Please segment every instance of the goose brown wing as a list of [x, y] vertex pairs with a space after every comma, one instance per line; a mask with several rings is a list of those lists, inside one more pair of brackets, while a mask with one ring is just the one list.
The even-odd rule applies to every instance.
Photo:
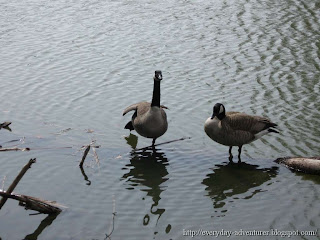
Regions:
[[225, 122], [231, 129], [236, 130], [240, 130], [249, 132], [253, 134], [255, 134], [265, 129], [276, 126], [277, 125], [273, 123], [267, 118], [256, 116], [252, 116], [242, 113], [235, 113], [233, 114], [227, 115], [225, 119], [226, 120]]
[[127, 107], [123, 112], [123, 116], [127, 113], [131, 111], [138, 111], [138, 114], [142, 114], [146, 112], [146, 110], [147, 112], [150, 106], [150, 103], [146, 102], [138, 102], [140, 103], [133, 104]]

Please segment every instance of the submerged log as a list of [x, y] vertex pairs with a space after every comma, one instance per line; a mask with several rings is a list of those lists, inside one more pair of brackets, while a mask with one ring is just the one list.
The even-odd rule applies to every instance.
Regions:
[[293, 170], [302, 172], [307, 173], [320, 175], [320, 157], [285, 157], [283, 158], [279, 158], [274, 161], [277, 162], [277, 163], [286, 165], [289, 168]]
[[62, 211], [58, 206], [64, 206], [55, 203], [55, 202], [44, 200], [37, 198], [25, 195], [19, 194], [10, 194], [6, 192], [2, 191], [0, 191], [0, 196], [2, 196], [4, 200], [5, 199], [9, 198], [13, 199], [18, 200], [20, 205], [24, 206], [27, 209], [29, 209], [37, 211], [41, 213], [48, 214], [56, 214], [61, 212]]

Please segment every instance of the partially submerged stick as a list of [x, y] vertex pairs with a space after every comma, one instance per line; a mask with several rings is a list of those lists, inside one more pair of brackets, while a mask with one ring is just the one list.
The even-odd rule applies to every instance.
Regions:
[[79, 165], [80, 168], [83, 168], [83, 164], [90, 149], [90, 145], [87, 145], [85, 150], [81, 161]]
[[188, 139], [191, 139], [191, 137], [182, 137], [182, 138], [169, 141], [153, 145], [148, 146], [143, 148], [135, 149], [135, 151], [145, 150], [146, 149], [162, 145], [167, 144], [174, 142], [180, 141]]
[[286, 165], [289, 168], [296, 171], [299, 171], [307, 173], [320, 175], [320, 157], [285, 157], [283, 158], [279, 158], [275, 160], [275, 162]]
[[[6, 193], [10, 195], [13, 191], [14, 189], [22, 178], [26, 172], [31, 166], [32, 164], [36, 162], [36, 161], [35, 157], [34, 159], [30, 159], [28, 163], [24, 166], [20, 172], [12, 183], [7, 190]], [[7, 200], [7, 197], [2, 197], [2, 199], [0, 201], [0, 209], [1, 209]]]
[[55, 203], [55, 202], [44, 200], [37, 198], [25, 195], [7, 193], [9, 192], [0, 191], [0, 196], [4, 197], [1, 199], [5, 199], [9, 198], [17, 200], [21, 203], [18, 203], [23, 206], [27, 209], [29, 209], [37, 211], [41, 213], [48, 214], [56, 214], [61, 212], [62, 210], [57, 206], [62, 206]]

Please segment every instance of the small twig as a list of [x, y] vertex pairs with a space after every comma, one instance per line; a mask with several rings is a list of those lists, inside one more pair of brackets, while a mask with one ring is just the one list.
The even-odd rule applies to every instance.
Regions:
[[[6, 193], [10, 195], [19, 182], [22, 178], [28, 169], [32, 167], [30, 166], [37, 161], [36, 160], [34, 157], [34, 159], [30, 159], [28, 163], [24, 166], [20, 172], [12, 183], [7, 190]], [[0, 201], [0, 209], [1, 209], [7, 200], [6, 196], [5, 198], [4, 196]]]
[[106, 234], [106, 239], [110, 239], [111, 240], [110, 236], [111, 236], [114, 230], [114, 225], [116, 213], [115, 209], [116, 211], [116, 207], [115, 198], [113, 195], [113, 206], [112, 221], [112, 228], [109, 234]]
[[157, 146], [158, 146], [171, 143], [174, 142], [180, 141], [188, 139], [191, 139], [191, 137], [184, 137], [179, 139], [178, 139], [165, 142], [157, 144], [153, 145], [155, 146], [151, 145], [143, 148], [135, 149], [135, 151], [137, 151], [144, 150], [150, 148]]
[[96, 162], [98, 165], [99, 167], [100, 163], [100, 162], [97, 154], [94, 146], [92, 148], [94, 157], [96, 161]]
[[79, 165], [80, 168], [83, 168], [83, 164], [90, 149], [90, 145], [87, 145], [85, 150], [81, 161]]

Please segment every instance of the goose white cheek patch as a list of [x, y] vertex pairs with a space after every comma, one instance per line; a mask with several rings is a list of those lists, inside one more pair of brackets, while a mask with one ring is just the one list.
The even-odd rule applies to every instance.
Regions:
[[220, 114], [224, 112], [224, 108], [221, 104], [219, 114]]

